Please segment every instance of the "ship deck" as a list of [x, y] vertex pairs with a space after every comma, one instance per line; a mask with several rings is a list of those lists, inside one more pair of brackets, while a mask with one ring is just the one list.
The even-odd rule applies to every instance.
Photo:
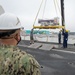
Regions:
[[32, 54], [34, 56], [41, 66], [41, 71], [42, 75], [75, 75], [75, 46], [72, 44], [68, 44], [68, 48], [62, 48], [62, 44], [59, 45], [58, 43], [44, 42], [36, 42], [32, 45], [29, 44], [31, 43], [27, 40], [23, 40], [18, 44], [20, 45], [18, 45], [21, 50], [22, 48], [22, 50], [27, 52], [28, 53]]

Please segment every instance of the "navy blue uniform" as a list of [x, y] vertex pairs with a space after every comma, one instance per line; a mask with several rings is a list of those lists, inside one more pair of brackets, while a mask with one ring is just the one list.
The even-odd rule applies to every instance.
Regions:
[[58, 41], [60, 45], [61, 43], [61, 32], [59, 32], [58, 37]]
[[63, 47], [66, 48], [67, 48], [67, 44], [68, 38], [68, 32], [64, 32], [63, 37]]

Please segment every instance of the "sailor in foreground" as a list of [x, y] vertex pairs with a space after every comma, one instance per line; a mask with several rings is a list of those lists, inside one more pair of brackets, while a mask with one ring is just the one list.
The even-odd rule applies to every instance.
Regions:
[[29, 54], [24, 51], [20, 50], [17, 46], [17, 45], [19, 42], [21, 38], [20, 34], [21, 26], [19, 19], [15, 15], [7, 13], [3, 13], [5, 14], [0, 15], [0, 75], [41, 75], [40, 70], [40, 66], [39, 64], [32, 55]]

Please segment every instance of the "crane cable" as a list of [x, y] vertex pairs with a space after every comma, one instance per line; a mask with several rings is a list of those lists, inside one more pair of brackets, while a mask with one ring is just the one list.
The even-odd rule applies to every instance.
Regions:
[[61, 14], [61, 11], [58, 4], [57, 0], [56, 0], [59, 11], [61, 18], [62, 21], [63, 19], [63, 18]]
[[60, 14], [61, 16], [61, 11], [57, 0], [56, 1], [56, 3]]
[[[57, 15], [57, 10], [56, 6], [58, 7], [60, 15], [61, 15], [61, 20], [62, 18], [61, 12], [57, 1], [58, 0], [53, 0], [54, 2], [56, 13]], [[42, 0], [38, 11], [34, 21], [33, 25], [33, 27], [35, 23], [39, 13], [43, 2], [45, 0]], [[47, 0], [45, 2], [44, 10], [43, 11], [43, 15], [44, 15], [46, 4]], [[58, 5], [56, 5], [56, 4], [57, 4]]]
[[35, 18], [33, 25], [33, 27], [35, 23], [39, 13], [43, 2], [43, 0], [42, 1], [40, 5], [39, 9]]
[[[55, 9], [57, 4], [57, 6], [60, 14], [61, 16], [61, 13], [59, 5], [57, 0], [54, 0]], [[56, 2], [55, 3], [55, 1], [56, 1]]]
[[[33, 27], [35, 23], [39, 13], [44, 0], [42, 0], [38, 11], [34, 21], [33, 25]], [[56, 13], [57, 15], [57, 8], [55, 7], [58, 7], [60, 13], [61, 15], [61, 13], [57, 0], [53, 0], [54, 2]], [[42, 17], [43, 18], [45, 10], [47, 0], [45, 0], [45, 4]], [[62, 19], [62, 16], [61, 17]]]
[[57, 0], [52, 0], [54, 1], [54, 3], [56, 14], [57, 16], [57, 9], [56, 6], [57, 8], [56, 1]]
[[44, 6], [42, 18], [44, 18], [44, 15], [46, 6], [47, 0], [45, 0], [45, 5]]
[[[56, 3], [58, 8], [61, 18], [62, 21], [63, 19], [61, 13], [61, 11], [57, 0], [54, 0], [54, 3], [56, 12], [57, 12]], [[55, 3], [55, 1], [56, 1], [56, 2]]]
[[[34, 21], [33, 26], [34, 27], [36, 20], [40, 11], [43, 1], [44, 0], [42, 0], [38, 11]], [[39, 31], [39, 30], [38, 29], [38, 31]], [[33, 37], [33, 36], [32, 35], [32, 37]]]

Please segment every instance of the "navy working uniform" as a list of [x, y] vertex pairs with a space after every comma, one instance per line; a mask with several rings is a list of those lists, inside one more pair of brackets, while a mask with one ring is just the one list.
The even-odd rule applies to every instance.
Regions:
[[66, 30], [63, 34], [63, 47], [66, 48], [67, 48], [67, 44], [68, 38], [68, 31]]
[[20, 50], [18, 47], [10, 45], [11, 46], [7, 45], [0, 45], [0, 75], [40, 75], [40, 73], [39, 69], [40, 65], [38, 63], [34, 58], [32, 55], [28, 54], [25, 52]]
[[[19, 43], [20, 33], [21, 25], [19, 20], [18, 17], [17, 17], [14, 15], [9, 13], [5, 13], [1, 15], [0, 16], [0, 75], [41, 75], [40, 70], [40, 66], [39, 64], [32, 55], [29, 54], [24, 51], [20, 50], [16, 45], [18, 41]], [[13, 41], [11, 42], [11, 44], [9, 40], [13, 40], [15, 41]], [[12, 42], [14, 43], [15, 42], [16, 42], [15, 46], [14, 44], [12, 44]], [[9, 44], [7, 44], [8, 42], [9, 41]]]

